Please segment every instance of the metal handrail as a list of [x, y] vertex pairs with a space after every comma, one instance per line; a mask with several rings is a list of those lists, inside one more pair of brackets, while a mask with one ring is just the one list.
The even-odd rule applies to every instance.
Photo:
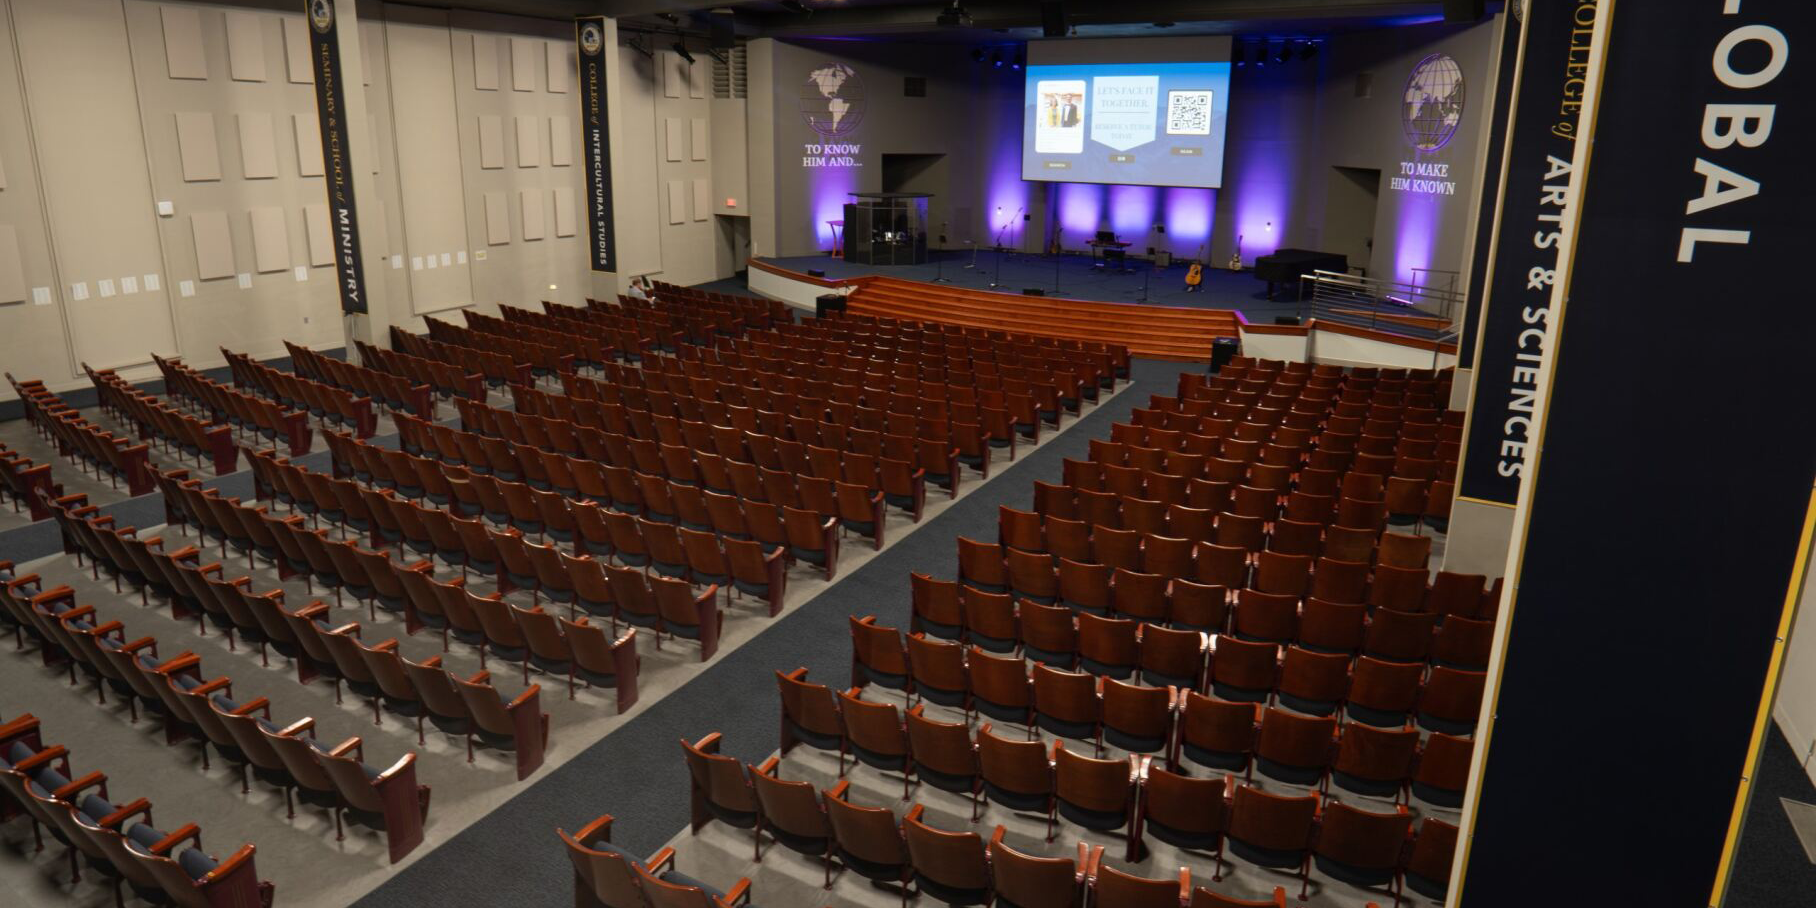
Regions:
[[1455, 290], [1454, 273], [1432, 269], [1414, 269], [1417, 275], [1452, 275], [1446, 286], [1439, 287], [1396, 281], [1387, 281], [1345, 273], [1319, 270], [1301, 276], [1299, 317], [1302, 323], [1309, 313], [1312, 317], [1338, 309], [1361, 310], [1368, 312], [1368, 328], [1379, 327], [1381, 315], [1400, 312], [1444, 319], [1454, 325], [1462, 308], [1462, 295]]

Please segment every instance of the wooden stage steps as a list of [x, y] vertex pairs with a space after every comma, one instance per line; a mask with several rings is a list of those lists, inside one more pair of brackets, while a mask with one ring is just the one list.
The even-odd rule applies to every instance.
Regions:
[[885, 277], [866, 277], [847, 302], [853, 314], [944, 323], [1125, 345], [1134, 356], [1185, 361], [1208, 361], [1213, 339], [1220, 336], [1238, 337], [1238, 315], [1232, 310], [1191, 308], [1079, 300], [977, 290]]

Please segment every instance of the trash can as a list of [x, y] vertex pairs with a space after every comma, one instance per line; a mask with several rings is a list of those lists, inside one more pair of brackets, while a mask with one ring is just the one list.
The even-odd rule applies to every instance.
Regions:
[[1211, 357], [1208, 374], [1218, 374], [1223, 366], [1230, 362], [1240, 351], [1239, 338], [1225, 336], [1214, 338], [1212, 342]]
[[816, 318], [825, 318], [829, 313], [846, 311], [847, 305], [847, 297], [842, 294], [826, 294], [817, 297], [815, 310]]

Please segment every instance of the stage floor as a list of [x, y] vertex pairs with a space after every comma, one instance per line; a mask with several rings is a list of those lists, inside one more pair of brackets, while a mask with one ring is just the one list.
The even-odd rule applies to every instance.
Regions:
[[1295, 288], [1281, 288], [1282, 300], [1268, 301], [1265, 284], [1246, 271], [1240, 273], [1207, 267], [1200, 291], [1188, 293], [1184, 290], [1185, 266], [1178, 264], [1164, 269], [1150, 268], [1144, 260], [1129, 259], [1130, 273], [1094, 269], [1091, 257], [1077, 253], [1055, 256], [1015, 253], [998, 254], [985, 250], [974, 255], [959, 251], [929, 252], [938, 257], [924, 265], [890, 266], [858, 265], [825, 255], [769, 258], [764, 261], [793, 271], [824, 270], [830, 279], [874, 275], [924, 281], [942, 277], [956, 286], [975, 289], [996, 289], [1015, 293], [1030, 287], [1042, 289], [1046, 294], [1084, 300], [1238, 310], [1252, 322], [1271, 322], [1275, 316], [1300, 314], [1300, 303], [1284, 297]]

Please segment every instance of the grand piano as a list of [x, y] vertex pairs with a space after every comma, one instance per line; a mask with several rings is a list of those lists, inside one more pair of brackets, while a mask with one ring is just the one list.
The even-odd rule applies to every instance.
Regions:
[[1295, 249], [1281, 249], [1270, 255], [1260, 256], [1255, 259], [1254, 272], [1256, 278], [1268, 282], [1268, 299], [1274, 299], [1277, 284], [1290, 284], [1298, 282], [1303, 275], [1316, 271], [1330, 271], [1342, 274], [1348, 272], [1347, 259], [1344, 254]]

